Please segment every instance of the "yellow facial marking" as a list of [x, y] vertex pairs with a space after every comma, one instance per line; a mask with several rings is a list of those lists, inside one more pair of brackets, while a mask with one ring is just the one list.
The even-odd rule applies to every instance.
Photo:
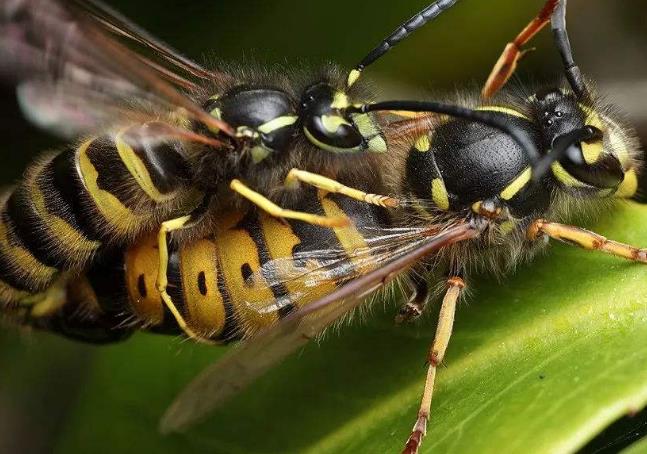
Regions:
[[602, 141], [596, 141], [591, 143], [581, 142], [581, 147], [585, 162], [590, 165], [598, 161], [600, 157], [604, 150]]
[[569, 173], [563, 167], [559, 162], [554, 162], [551, 166], [551, 171], [558, 181], [567, 186], [577, 188], [590, 188], [590, 186], [578, 180]]
[[417, 139], [414, 145], [415, 149], [421, 152], [425, 152], [429, 151], [431, 146], [431, 142], [428, 135], [424, 134]]
[[343, 109], [349, 107], [350, 103], [348, 97], [344, 92], [339, 91], [334, 94], [333, 101], [330, 106], [334, 109]]
[[309, 141], [316, 146], [321, 149], [327, 151], [335, 153], [349, 153], [359, 151], [361, 150], [361, 146], [350, 148], [340, 148], [329, 145], [320, 141], [312, 135], [312, 134], [305, 126], [303, 129], [304, 134]]
[[522, 113], [518, 111], [511, 108], [500, 106], [479, 106], [475, 110], [483, 111], [496, 112], [501, 113], [530, 121], [528, 117]]
[[526, 186], [530, 180], [532, 175], [532, 171], [530, 167], [528, 167], [518, 176], [502, 191], [500, 195], [502, 199], [506, 200], [510, 200]]
[[436, 206], [440, 209], [444, 211], [449, 210], [449, 199], [446, 187], [442, 179], [437, 178], [432, 180], [432, 198]]
[[638, 189], [638, 178], [635, 169], [631, 169], [624, 173], [624, 178], [622, 182], [615, 193], [615, 196], [621, 198], [629, 198], [635, 195]]
[[335, 115], [322, 115], [321, 120], [323, 125], [325, 129], [331, 133], [335, 133], [342, 125], [351, 125], [343, 117]]

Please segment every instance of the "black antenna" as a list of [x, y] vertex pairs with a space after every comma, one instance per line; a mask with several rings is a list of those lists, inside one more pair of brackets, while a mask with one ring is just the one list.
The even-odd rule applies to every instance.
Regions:
[[368, 66], [373, 63], [385, 54], [392, 48], [405, 39], [418, 29], [438, 16], [443, 12], [452, 7], [458, 0], [437, 0], [402, 24], [376, 47], [350, 72], [347, 82], [348, 87], [352, 86], [360, 76], [362, 71]]
[[505, 116], [492, 112], [469, 109], [461, 106], [431, 101], [386, 101], [376, 103], [354, 106], [347, 108], [348, 113], [358, 112], [363, 113], [378, 111], [395, 111], [424, 112], [442, 114], [473, 121], [481, 123], [500, 130], [509, 135], [521, 146], [526, 153], [531, 163], [536, 163], [539, 159], [539, 154], [536, 146], [532, 139], [521, 129], [514, 126]]
[[580, 69], [576, 64], [573, 57], [572, 50], [566, 27], [566, 12], [567, 0], [560, 0], [551, 18], [551, 24], [555, 43], [561, 55], [566, 76], [569, 83], [575, 94], [580, 98], [587, 96], [588, 92], [582, 75]]

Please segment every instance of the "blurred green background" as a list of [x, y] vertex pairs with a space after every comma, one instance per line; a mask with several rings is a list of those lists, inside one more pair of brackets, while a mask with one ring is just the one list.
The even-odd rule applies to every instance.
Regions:
[[[198, 61], [206, 56], [242, 63], [251, 58], [262, 62], [315, 66], [331, 60], [349, 68], [399, 23], [424, 6], [427, 1], [346, 0], [306, 1], [296, 0], [216, 0], [204, 1], [142, 0], [113, 0], [108, 2], [136, 22]], [[538, 10], [543, 2], [538, 0], [463, 0], [439, 20], [419, 32], [365, 73], [384, 89], [384, 96], [401, 95], [427, 97], [482, 83], [503, 46]], [[25, 333], [4, 327], [0, 335], [0, 452], [46, 452], [55, 445], [68, 411], [77, 405], [87, 374], [111, 372], [96, 366], [98, 349], [73, 343], [40, 333]], [[647, 134], [647, 7], [643, 0], [571, 0], [569, 6], [569, 28], [576, 58], [585, 73], [598, 81], [601, 88], [627, 112], [643, 137]], [[58, 146], [58, 141], [39, 132], [23, 121], [16, 107], [12, 89], [4, 87], [0, 93], [0, 134], [2, 141], [1, 185], [9, 185], [19, 177], [27, 162], [40, 150]], [[137, 369], [138, 357], [151, 368], [157, 362], [178, 361], [174, 377], [159, 377], [160, 382], [186, 380], [218, 354], [173, 340], [143, 335], [123, 346], [107, 348], [116, 358], [120, 352], [131, 351], [118, 374]], [[545, 31], [534, 43], [538, 50], [523, 61], [519, 77], [526, 81], [558, 80], [560, 76], [559, 59]], [[168, 401], [160, 395], [160, 402], [151, 402], [150, 413], [141, 416], [153, 422]], [[106, 452], [105, 448], [80, 444], [75, 445], [79, 453], [93, 448], [98, 452]], [[159, 383], [146, 383], [140, 385], [156, 387]], [[111, 424], [98, 419], [95, 424]], [[142, 379], [133, 374], [133, 382]]]

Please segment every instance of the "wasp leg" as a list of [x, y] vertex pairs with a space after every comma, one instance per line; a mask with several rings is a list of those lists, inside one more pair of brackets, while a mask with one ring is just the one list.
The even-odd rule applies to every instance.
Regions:
[[427, 425], [429, 419], [431, 403], [438, 364], [442, 363], [452, 332], [456, 307], [462, 289], [466, 286], [462, 278], [455, 276], [449, 278], [447, 282], [448, 287], [444, 297], [440, 311], [438, 323], [434, 339], [427, 358], [428, 368], [425, 385], [417, 418], [402, 454], [416, 454], [426, 433]]
[[383, 207], [387, 207], [394, 208], [400, 205], [397, 199], [387, 196], [367, 193], [357, 189], [346, 186], [339, 182], [321, 175], [294, 168], [288, 174], [285, 180], [285, 185], [289, 187], [296, 187], [300, 183], [304, 183], [326, 191], [332, 193], [341, 194], [356, 200]]
[[603, 236], [579, 227], [561, 224], [540, 219], [533, 222], [527, 231], [529, 239], [534, 240], [545, 236], [571, 244], [575, 245], [588, 250], [597, 250], [612, 255], [634, 261], [643, 263], [647, 263], [647, 249], [643, 248], [639, 248], [626, 244], [610, 240]]
[[178, 218], [166, 221], [162, 223], [158, 233], [159, 267], [158, 266], [157, 288], [164, 303], [175, 319], [178, 325], [186, 335], [188, 337], [198, 342], [208, 344], [215, 344], [212, 341], [198, 334], [190, 328], [168, 293], [168, 277], [167, 277], [169, 257], [168, 244], [169, 236], [172, 232], [188, 228], [198, 223], [202, 218], [209, 204], [209, 199], [206, 197], [202, 204], [191, 214]]
[[427, 281], [421, 276], [415, 276], [410, 280], [413, 285], [413, 290], [407, 302], [401, 306], [395, 318], [395, 323], [397, 324], [408, 323], [414, 321], [422, 315], [431, 297], [431, 293]]
[[309, 213], [285, 209], [280, 207], [262, 195], [252, 190], [239, 180], [233, 179], [230, 184], [231, 189], [257, 206], [269, 214], [274, 217], [288, 219], [299, 220], [311, 224], [329, 228], [340, 227], [344, 227], [348, 226], [350, 222], [348, 218], [344, 217], [331, 217], [321, 216]]
[[526, 44], [540, 31], [550, 22], [552, 14], [558, 5], [559, 0], [548, 0], [540, 12], [514, 39], [506, 45], [503, 52], [497, 61], [490, 74], [482, 90], [482, 98], [488, 99], [498, 92], [507, 82], [515, 71], [519, 61], [528, 50], [522, 50], [522, 46]]

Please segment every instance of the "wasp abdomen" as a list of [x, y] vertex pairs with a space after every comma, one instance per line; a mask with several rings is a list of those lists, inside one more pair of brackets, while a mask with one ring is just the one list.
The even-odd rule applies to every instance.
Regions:
[[[169, 293], [175, 305], [192, 330], [215, 341], [228, 342], [248, 335], [276, 322], [299, 307], [306, 305], [341, 285], [333, 275], [326, 279], [319, 275], [317, 285], [313, 287], [296, 277], [324, 265], [322, 251], [335, 255], [335, 265], [350, 269], [365, 267], [360, 259], [357, 263], [351, 258], [357, 248], [367, 248], [367, 231], [362, 231], [362, 226], [373, 226], [388, 222], [382, 209], [341, 197], [320, 198], [308, 194], [305, 206], [315, 212], [330, 215], [346, 214], [353, 217], [354, 225], [333, 230], [301, 222], [286, 223], [254, 210], [246, 212], [230, 212], [220, 220], [211, 235], [177, 246], [171, 245], [167, 275]], [[148, 235], [135, 242], [124, 254], [118, 253], [94, 266], [84, 274], [92, 292], [79, 292], [77, 287], [84, 283], [80, 280], [71, 281], [67, 286], [85, 297], [69, 299], [68, 305], [75, 306], [81, 301], [94, 301], [84, 307], [92, 307], [92, 314], [99, 327], [87, 322], [89, 340], [94, 342], [106, 320], [112, 320], [114, 326], [146, 329], [157, 333], [181, 334], [182, 330], [164, 304], [157, 286], [159, 259], [156, 235]], [[58, 329], [65, 322], [57, 315], [56, 323], [48, 325], [46, 321], [34, 321], [34, 325], [46, 328], [53, 325], [60, 334], [81, 338], [82, 332]], [[81, 327], [81, 322], [71, 321], [64, 326]]]
[[4, 302], [14, 301], [28, 294], [37, 293], [47, 288], [60, 270], [80, 271], [90, 262], [97, 252], [109, 246], [117, 246], [146, 230], [154, 229], [161, 219], [173, 215], [176, 210], [190, 210], [200, 196], [190, 189], [190, 175], [178, 144], [162, 140], [146, 141], [142, 135], [148, 125], [131, 128], [113, 137], [105, 136], [89, 140], [76, 147], [45, 158], [28, 169], [22, 182], [5, 199], [0, 220], [0, 299]]

